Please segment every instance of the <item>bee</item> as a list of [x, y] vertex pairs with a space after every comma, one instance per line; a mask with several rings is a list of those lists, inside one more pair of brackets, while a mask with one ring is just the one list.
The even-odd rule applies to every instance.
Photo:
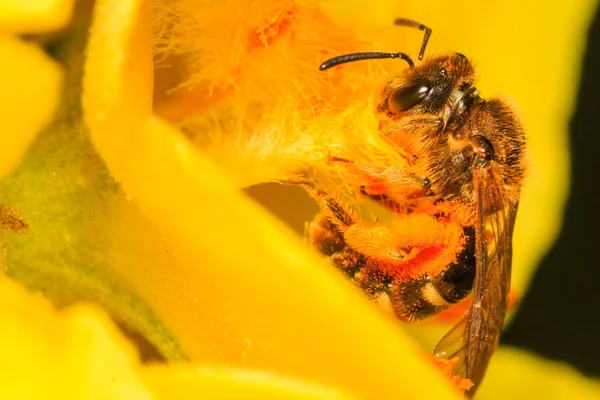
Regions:
[[432, 29], [413, 20], [397, 19], [394, 24], [424, 30], [424, 36], [416, 62], [406, 53], [363, 52], [343, 55], [327, 60], [320, 65], [321, 72], [345, 63], [371, 59], [397, 58], [407, 63], [407, 68], [384, 87], [381, 101], [377, 107], [380, 135], [405, 154], [411, 163], [420, 163], [422, 173], [400, 168], [392, 174], [339, 156], [330, 157], [332, 161], [361, 171], [363, 178], [358, 195], [371, 200], [393, 212], [394, 218], [389, 222], [365, 222], [354, 209], [313, 181], [303, 180], [295, 182], [304, 186], [320, 204], [321, 212], [310, 225], [309, 237], [312, 244], [371, 297], [378, 299], [385, 297], [398, 319], [410, 322], [429, 317], [471, 296], [471, 305], [455, 327], [443, 337], [434, 350], [435, 357], [459, 360], [454, 371], [475, 384], [466, 395], [473, 396], [483, 378], [489, 361], [498, 344], [507, 309], [511, 274], [512, 234], [525, 172], [525, 136], [516, 111], [500, 98], [481, 98], [474, 84], [475, 69], [464, 54], [447, 52], [423, 58]]

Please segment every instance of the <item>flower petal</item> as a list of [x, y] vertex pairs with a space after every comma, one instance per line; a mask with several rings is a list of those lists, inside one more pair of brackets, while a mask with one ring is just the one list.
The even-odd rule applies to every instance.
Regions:
[[197, 366], [185, 365], [173, 366], [159, 365], [147, 367], [140, 365], [135, 349], [126, 340], [104, 312], [92, 305], [77, 305], [57, 312], [44, 297], [33, 294], [11, 280], [0, 277], [0, 318], [3, 324], [0, 333], [0, 364], [4, 366], [0, 379], [0, 398], [21, 399], [123, 399], [140, 400], [156, 398], [163, 399], [209, 398], [213, 399], [250, 398], [262, 399], [271, 398], [315, 400], [349, 400], [353, 398], [339, 390], [281, 376], [272, 372], [211, 366]]
[[101, 310], [91, 306], [78, 306], [57, 313], [43, 297], [30, 295], [21, 287], [2, 276], [0, 280], [0, 318], [2, 325], [0, 332], [0, 363], [3, 367], [0, 376], [0, 398], [21, 399], [45, 399], [50, 398], [73, 399], [152, 399], [151, 395], [137, 375], [133, 367], [137, 365], [135, 350], [122, 336]]
[[30, 0], [26, 1], [12, 0], [4, 0], [0, 2], [0, 32], [23, 33], [39, 33], [51, 31], [65, 26], [71, 17], [75, 0]]
[[58, 66], [46, 56], [42, 50], [33, 44], [24, 42], [7, 36], [0, 36], [0, 85], [2, 92], [0, 99], [0, 139], [3, 143], [0, 147], [0, 179], [15, 167], [37, 134], [49, 121], [59, 99], [59, 92], [62, 80], [62, 75]]
[[572, 399], [600, 399], [600, 381], [583, 376], [572, 367], [562, 363], [549, 361], [515, 348], [501, 348], [492, 360], [487, 378], [482, 385], [477, 398], [482, 400], [489, 399], [509, 399], [513, 398], [524, 399], [542, 398], [547, 400]]
[[143, 369], [143, 377], [147, 385], [158, 398], [167, 399], [191, 400], [196, 399], [200, 396], [215, 400], [224, 399], [278, 399], [301, 400], [349, 400], [354, 398], [339, 390], [281, 376], [271, 372], [242, 369], [236, 369], [224, 367], [155, 366]]

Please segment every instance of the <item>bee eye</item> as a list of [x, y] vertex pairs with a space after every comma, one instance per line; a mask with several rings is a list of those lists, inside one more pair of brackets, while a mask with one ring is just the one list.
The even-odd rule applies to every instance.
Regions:
[[425, 81], [419, 81], [410, 85], [401, 87], [391, 93], [388, 98], [388, 107], [391, 112], [401, 112], [406, 111], [418, 104], [425, 99], [431, 90], [431, 85]]

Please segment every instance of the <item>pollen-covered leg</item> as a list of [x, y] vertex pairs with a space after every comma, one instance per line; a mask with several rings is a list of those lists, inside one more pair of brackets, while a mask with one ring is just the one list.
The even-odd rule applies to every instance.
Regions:
[[[440, 255], [433, 256], [433, 262], [427, 258], [436, 247], [423, 247], [415, 257], [404, 264], [382, 261], [383, 257], [366, 257], [363, 268], [353, 276], [353, 280], [370, 295], [375, 298], [384, 291], [388, 296], [391, 307], [396, 316], [403, 321], [411, 322], [433, 316], [451, 307], [465, 299], [471, 291], [475, 274], [475, 233], [471, 227], [464, 227], [462, 236], [465, 243], [460, 247], [454, 249], [450, 255], [452, 261], [443, 263], [434, 268], [435, 262], [439, 262]], [[416, 221], [412, 221], [408, 224], [423, 227], [423, 223], [416, 225]], [[410, 240], [406, 238], [405, 242], [408, 247]], [[346, 237], [347, 244], [353, 243]], [[417, 271], [421, 271], [419, 275], [415, 275]], [[442, 269], [435, 272], [436, 268]]]
[[347, 245], [344, 239], [342, 230], [331, 222], [327, 214], [321, 213], [315, 219], [309, 226], [309, 238], [312, 245], [323, 254], [330, 257], [335, 266], [369, 296], [375, 299], [384, 294], [389, 297], [389, 293], [392, 286], [393, 278], [388, 274], [378, 268], [378, 261], [370, 259], [359, 253]]
[[[407, 116], [406, 115], [401, 118], [395, 118], [385, 119], [380, 122], [379, 129], [382, 135], [387, 138], [410, 154], [422, 154], [427, 145], [426, 141], [434, 136], [442, 128], [444, 123], [442, 119], [435, 115], [429, 115]], [[417, 155], [413, 155], [414, 160], [410, 162], [416, 162]]]
[[[412, 322], [436, 315], [468, 295], [472, 281], [472, 270], [469, 266], [474, 266], [468, 255], [473, 252], [467, 237], [467, 244], [458, 255], [454, 254], [455, 262], [441, 266], [448, 268], [431, 278], [424, 270], [420, 276], [412, 277], [406, 274], [401, 265], [383, 261], [381, 257], [370, 257], [360, 252], [345, 239], [344, 232], [348, 233], [352, 243], [356, 241], [362, 243], [358, 247], [371, 246], [371, 250], [382, 252], [382, 243], [389, 243], [389, 239], [384, 239], [377, 235], [385, 235], [385, 226], [378, 224], [367, 224], [357, 219], [351, 221], [356, 223], [350, 225], [340, 224], [339, 220], [332, 221], [333, 216], [341, 216], [346, 223], [352, 217], [339, 203], [328, 197], [327, 206], [333, 208], [320, 214], [309, 226], [309, 236], [311, 244], [323, 254], [330, 257], [336, 267], [358, 287], [371, 298], [380, 302], [385, 298], [397, 317], [405, 322]], [[390, 257], [400, 259], [400, 253], [408, 257], [410, 249], [399, 246], [399, 253]], [[427, 265], [427, 259], [415, 257], [414, 263], [423, 262]]]
[[365, 222], [349, 208], [344, 206], [333, 196], [309, 182], [301, 181], [317, 201], [322, 211], [309, 226], [309, 238], [312, 245], [323, 254], [330, 257], [337, 268], [347, 276], [368, 295], [377, 301], [386, 296], [395, 315], [401, 320], [410, 322], [426, 318], [439, 313], [467, 296], [472, 286], [474, 262], [473, 232], [440, 211], [436, 216], [420, 213], [399, 215], [394, 221], [386, 224], [379, 222]]
[[376, 196], [377, 195], [386, 195], [391, 196], [401, 201], [426, 196], [430, 189], [430, 182], [428, 178], [417, 174], [407, 166], [396, 166], [383, 168], [375, 165], [360, 164], [344, 158], [334, 157], [330, 157], [329, 162], [335, 162], [344, 163], [349, 171], [356, 176], [358, 181], [364, 194]]

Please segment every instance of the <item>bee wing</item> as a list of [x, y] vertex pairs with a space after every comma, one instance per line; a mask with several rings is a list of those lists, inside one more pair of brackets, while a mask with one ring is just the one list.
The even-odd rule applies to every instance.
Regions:
[[507, 297], [510, 287], [512, 252], [512, 235], [518, 204], [508, 199], [501, 185], [495, 183], [491, 169], [480, 169], [473, 172], [473, 180], [476, 197], [476, 219], [475, 223], [476, 239], [476, 274], [473, 287], [472, 305], [455, 327], [450, 330], [435, 347], [435, 356], [449, 358], [459, 357], [459, 361], [454, 372], [472, 381], [475, 386], [468, 392], [472, 396], [482, 380], [491, 356], [498, 344], [508, 305]]
[[470, 314], [470, 309], [464, 314], [459, 321], [439, 342], [434, 351], [434, 355], [439, 358], [452, 359], [458, 358], [459, 361], [453, 371], [454, 373], [464, 377], [466, 376], [466, 352], [468, 339], [466, 335], [468, 331], [468, 327]]

